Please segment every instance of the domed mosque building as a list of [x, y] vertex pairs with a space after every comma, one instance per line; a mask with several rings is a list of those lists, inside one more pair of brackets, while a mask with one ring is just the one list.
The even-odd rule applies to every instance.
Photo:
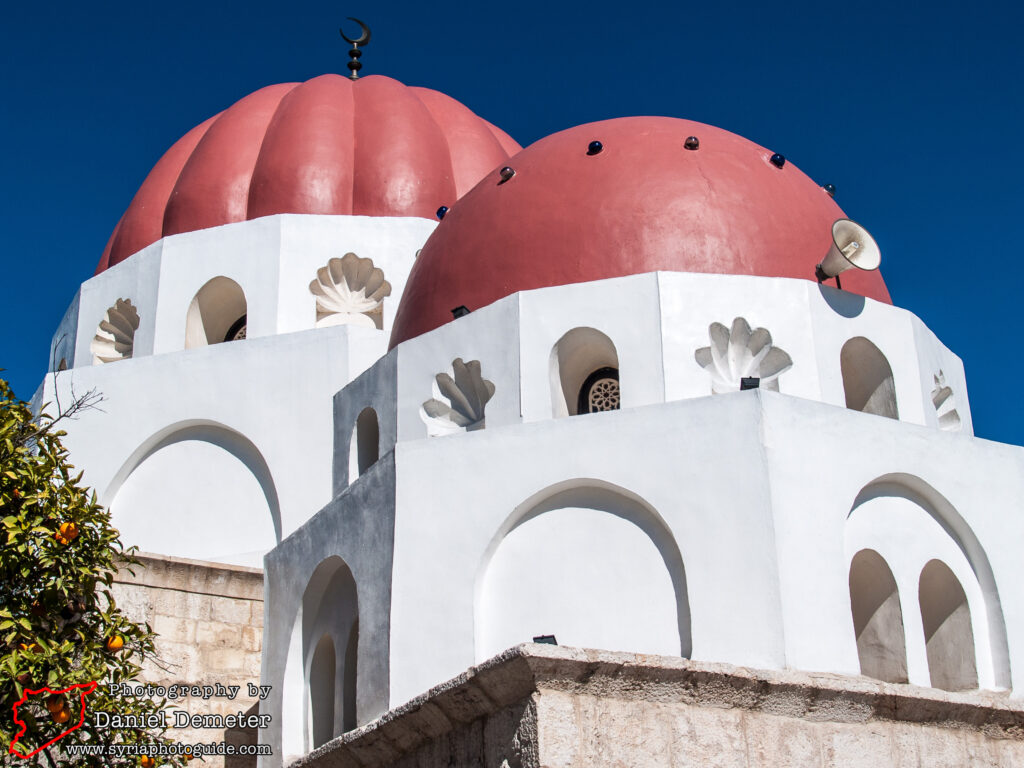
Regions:
[[1014, 765], [1024, 763], [1024, 598], [1020, 586], [1024, 450], [974, 438], [963, 364], [915, 315], [894, 305], [881, 275], [879, 246], [824, 188], [779, 154], [719, 128], [667, 116], [622, 118], [570, 128], [524, 148], [447, 95], [381, 77], [327, 76], [260, 89], [187, 133], [156, 164], [113, 232], [94, 276], [83, 284], [55, 336], [42, 401], [96, 388], [107, 401], [68, 426], [67, 445], [127, 541], [144, 549], [150, 574], [119, 584], [128, 607], [154, 620], [182, 678], [262, 680], [266, 725], [240, 737], [263, 746], [260, 765], [356, 766], [811, 765]]

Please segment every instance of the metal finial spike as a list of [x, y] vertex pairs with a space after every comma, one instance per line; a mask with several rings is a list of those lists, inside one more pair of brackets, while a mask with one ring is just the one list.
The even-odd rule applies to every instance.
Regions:
[[362, 54], [358, 46], [364, 46], [368, 44], [371, 38], [371, 33], [369, 27], [363, 22], [353, 17], [348, 17], [348, 19], [357, 23], [361, 28], [361, 35], [355, 39], [350, 38], [345, 34], [343, 29], [339, 29], [339, 33], [344, 40], [352, 45], [352, 49], [349, 52], [350, 61], [346, 64], [350, 71], [349, 79], [354, 80], [359, 78], [358, 72], [362, 67], [362, 63], [358, 60]]

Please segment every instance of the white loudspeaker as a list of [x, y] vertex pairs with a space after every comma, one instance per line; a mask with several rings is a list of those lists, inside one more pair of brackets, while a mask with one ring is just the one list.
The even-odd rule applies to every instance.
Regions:
[[881, 258], [880, 251], [874, 239], [860, 224], [848, 219], [837, 219], [832, 226], [832, 234], [833, 244], [823, 260], [816, 268], [816, 275], [819, 281], [834, 277], [851, 268], [869, 271], [878, 269]]

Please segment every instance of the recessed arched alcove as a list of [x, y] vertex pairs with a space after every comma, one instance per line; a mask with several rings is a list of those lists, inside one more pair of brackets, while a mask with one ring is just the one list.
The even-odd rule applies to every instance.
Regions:
[[[854, 553], [869, 547], [883, 556], [899, 586], [903, 607], [909, 675], [911, 683], [963, 690], [970, 685], [987, 689], [1010, 689], [1009, 645], [999, 593], [1008, 585], [997, 584], [989, 559], [974, 530], [948, 499], [922, 478], [906, 473], [892, 473], [877, 478], [859, 491], [847, 519], [847, 552]], [[971, 675], [968, 659], [973, 659], [975, 674]], [[935, 659], [946, 658], [936, 671]], [[961, 661], [947, 662], [950, 654]]]
[[866, 549], [856, 553], [851, 564], [849, 577], [851, 605], [861, 673], [886, 682], [908, 683], [905, 632], [899, 594], [896, 581], [885, 560], [875, 551]]
[[240, 340], [246, 338], [247, 328], [247, 304], [244, 292], [239, 284], [228, 277], [217, 276], [205, 283], [196, 294], [187, 310], [186, 321], [185, 348], [190, 349], [228, 341]]
[[607, 335], [595, 328], [579, 327], [566, 332], [556, 343], [550, 353], [549, 370], [553, 416], [558, 417], [620, 408], [619, 360], [615, 345]]
[[939, 560], [930, 560], [921, 572], [919, 587], [919, 600], [932, 687], [953, 691], [973, 690], [979, 687], [970, 609], [964, 589], [949, 567]]
[[550, 487], [528, 499], [511, 513], [490, 543], [478, 571], [475, 590], [476, 660], [480, 661], [537, 635], [554, 634], [561, 644], [616, 650], [689, 656], [691, 647], [690, 618], [684, 562], [671, 532], [657, 511], [640, 497], [618, 486], [592, 479], [576, 479]]
[[[303, 594], [301, 609], [302, 644], [306, 684], [306, 733], [307, 749], [316, 747], [354, 727], [357, 721], [355, 706], [358, 677], [358, 601], [357, 588], [351, 569], [341, 557], [331, 556], [322, 561], [313, 572]], [[327, 651], [325, 637], [330, 643], [330, 655]]]
[[196, 420], [172, 424], [149, 437], [126, 459], [100, 499], [109, 509], [124, 538], [143, 549], [181, 557], [219, 561], [261, 567], [263, 555], [281, 540], [280, 508], [275, 483], [267, 463], [259, 449], [244, 435], [220, 423]]
[[336, 656], [333, 641], [329, 634], [324, 634], [313, 650], [308, 677], [309, 678], [312, 743], [314, 749], [331, 740], [334, 735], [334, 713]]
[[379, 459], [380, 432], [379, 427], [379, 421], [375, 410], [371, 406], [362, 410], [356, 420], [352, 433], [349, 450], [349, 482], [353, 481], [362, 474]]
[[870, 341], [862, 336], [849, 339], [843, 346], [840, 355], [841, 370], [847, 408], [894, 419], [899, 419], [894, 380], [891, 367], [885, 355]]

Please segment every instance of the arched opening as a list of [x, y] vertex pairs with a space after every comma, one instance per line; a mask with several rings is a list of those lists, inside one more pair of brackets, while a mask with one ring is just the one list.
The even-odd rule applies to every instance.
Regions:
[[840, 361], [847, 408], [894, 419], [899, 418], [892, 370], [884, 354], [870, 341], [863, 337], [856, 337], [848, 340], [842, 348]]
[[122, 535], [144, 550], [175, 556], [261, 567], [263, 555], [280, 541], [281, 528], [279, 499], [270, 469], [260, 450], [243, 435], [221, 424], [189, 421], [171, 425], [145, 441], [122, 466], [106, 490], [102, 502], [107, 505]]
[[[340, 557], [332, 556], [320, 563], [311, 576], [302, 599], [302, 643], [306, 674], [307, 706], [307, 742], [313, 749], [357, 725], [358, 621], [358, 603], [356, 583], [349, 567]], [[325, 638], [330, 644], [330, 656], [326, 649]]]
[[933, 687], [951, 691], [972, 690], [978, 688], [978, 679], [974, 638], [968, 601], [962, 586], [949, 567], [939, 560], [931, 560], [925, 566], [920, 576], [919, 597], [931, 683]]
[[352, 434], [349, 455], [349, 474], [350, 482], [360, 476], [379, 459], [379, 445], [380, 441], [378, 416], [372, 407], [367, 407], [362, 410], [357, 418]]
[[228, 341], [240, 340], [246, 338], [247, 326], [247, 304], [243, 289], [233, 280], [221, 275], [210, 280], [197, 292], [187, 311], [185, 348], [190, 349]]
[[330, 635], [324, 634], [316, 645], [311, 661], [309, 674], [310, 696], [312, 719], [312, 745], [314, 749], [331, 740], [334, 734], [334, 712], [336, 659], [334, 645]]
[[561, 644], [621, 651], [689, 656], [691, 648], [690, 617], [683, 561], [673, 536], [658, 513], [638, 496], [611, 484], [582, 478], [548, 488], [516, 508], [496, 534], [483, 558], [476, 582], [476, 657], [478, 662], [538, 635], [554, 634]]
[[902, 613], [896, 581], [885, 560], [874, 550], [862, 550], [855, 555], [850, 567], [849, 582], [851, 605], [861, 673], [886, 682], [908, 683], [905, 633]]
[[557, 341], [552, 350], [549, 363], [549, 373], [554, 417], [559, 417], [620, 408], [619, 361], [615, 345], [607, 335], [593, 328], [582, 327], [570, 330]]
[[[936, 605], [934, 595], [955, 595], [957, 606], [963, 603], [965, 593], [970, 616], [970, 642], [966, 643], [971, 655], [969, 682], [983, 689], [1008, 690], [1011, 686], [1009, 644], [1000, 598], [1001, 589], [984, 548], [969, 524], [949, 500], [921, 478], [905, 473], [893, 473], [877, 477], [858, 493], [848, 517], [846, 536], [848, 557], [864, 549], [875, 550], [884, 557], [902, 588], [904, 607], [909, 605], [916, 585], [922, 611], [904, 614], [909, 679], [914, 685], [931, 685], [935, 672], [928, 658], [939, 650], [943, 637], [956, 625], [956, 619], [939, 634], [938, 645], [929, 646], [927, 642], [950, 614], [951, 606]], [[932, 577], [944, 571], [946, 587], [939, 578], [935, 587]], [[925, 568], [931, 561], [939, 561], [944, 568]], [[930, 579], [923, 579], [925, 570], [930, 574]], [[932, 620], [924, 616], [926, 609]]]

